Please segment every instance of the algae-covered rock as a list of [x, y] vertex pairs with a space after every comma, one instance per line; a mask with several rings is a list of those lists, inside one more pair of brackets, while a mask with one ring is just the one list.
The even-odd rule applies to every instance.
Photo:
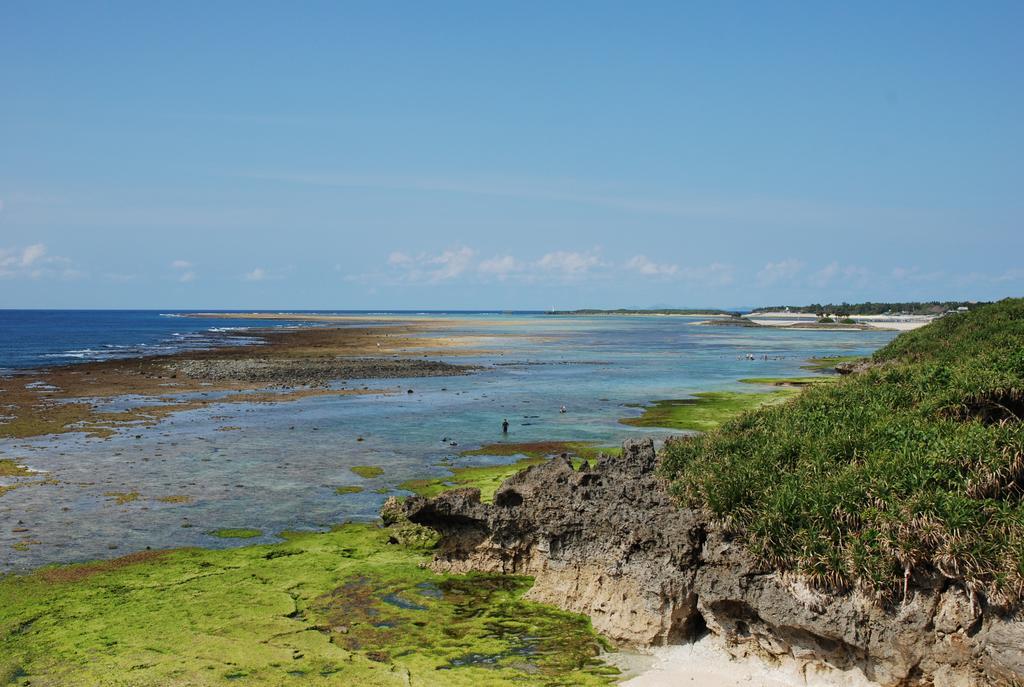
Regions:
[[403, 546], [415, 550], [426, 551], [434, 548], [441, 537], [434, 529], [410, 521], [405, 515], [402, 501], [396, 497], [389, 497], [382, 506], [380, 510], [380, 515], [389, 535], [389, 543]]

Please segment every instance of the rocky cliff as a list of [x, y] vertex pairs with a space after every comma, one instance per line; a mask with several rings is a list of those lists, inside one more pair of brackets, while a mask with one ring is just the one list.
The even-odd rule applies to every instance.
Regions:
[[681, 509], [673, 502], [657, 472], [657, 456], [651, 440], [627, 441], [621, 457], [601, 457], [596, 466], [575, 469], [565, 457], [530, 468], [507, 480], [496, 493], [493, 504], [481, 504], [477, 489], [457, 489], [430, 500], [418, 497], [390, 505], [411, 521], [438, 530], [443, 536], [432, 565], [440, 571], [488, 571], [532, 575], [535, 579], [530, 598], [589, 615], [597, 629], [620, 644], [638, 646], [684, 642], [709, 630], [723, 638], [734, 654], [758, 654], [770, 660], [797, 660], [813, 671], [860, 669], [868, 678], [884, 685], [1010, 685], [1024, 681], [1024, 616], [1010, 612], [997, 613], [959, 587], [940, 580], [918, 580], [906, 599], [892, 607], [861, 593], [830, 594], [809, 587], [798, 579], [760, 566], [742, 545], [697, 511]]

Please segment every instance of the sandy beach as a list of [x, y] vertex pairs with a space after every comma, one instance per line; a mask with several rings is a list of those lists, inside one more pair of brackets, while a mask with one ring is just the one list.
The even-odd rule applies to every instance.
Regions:
[[691, 644], [652, 648], [645, 654], [613, 654], [609, 660], [621, 668], [628, 678], [621, 683], [624, 687], [875, 687], [876, 683], [869, 680], [858, 670], [814, 673], [813, 667], [806, 670], [796, 662], [780, 665], [771, 665], [755, 657], [736, 659], [727, 653], [716, 637], [709, 635]]
[[[936, 318], [930, 315], [856, 315], [849, 318], [859, 325], [865, 325], [871, 328], [896, 331], [908, 331], [922, 327]], [[762, 326], [785, 327], [799, 327], [803, 325], [817, 325], [817, 317], [811, 314], [777, 311], [775, 312], [760, 312], [744, 315], [744, 319]], [[818, 329], [825, 329], [828, 327], [814, 326]]]

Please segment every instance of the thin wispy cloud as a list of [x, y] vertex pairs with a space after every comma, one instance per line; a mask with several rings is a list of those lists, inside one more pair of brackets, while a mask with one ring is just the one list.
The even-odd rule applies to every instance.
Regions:
[[818, 202], [797, 198], [759, 196], [739, 194], [720, 194], [683, 189], [662, 197], [639, 194], [610, 184], [583, 182], [571, 179], [522, 179], [499, 176], [488, 177], [477, 174], [470, 178], [297, 171], [268, 171], [257, 170], [231, 173], [231, 177], [286, 184], [348, 189], [382, 190], [406, 193], [438, 193], [482, 196], [584, 205], [637, 214], [645, 214], [686, 219], [783, 222], [795, 224], [824, 224], [856, 218], [877, 223], [885, 218], [895, 221], [935, 219], [935, 213], [913, 209], [881, 207], [858, 207]]
[[470, 269], [476, 254], [474, 250], [464, 246], [459, 246], [442, 251], [438, 254], [422, 253], [412, 255], [399, 251], [390, 253], [386, 263], [392, 270], [392, 278], [396, 277], [403, 282], [413, 284], [435, 284], [450, 281], [459, 277]]
[[636, 255], [629, 259], [625, 264], [625, 268], [646, 276], [652, 276], [671, 277], [679, 274], [679, 267], [675, 264], [660, 264], [653, 261], [643, 255]]
[[736, 280], [736, 268], [730, 264], [718, 262], [713, 262], [705, 266], [680, 268], [679, 275], [685, 280], [696, 283], [722, 287], [732, 285]]
[[791, 258], [775, 262], [769, 262], [757, 273], [756, 278], [759, 285], [764, 286], [769, 286], [781, 283], [790, 283], [800, 274], [804, 267], [804, 262]]
[[574, 251], [557, 251], [545, 254], [534, 263], [534, 267], [541, 272], [571, 279], [582, 277], [591, 273], [595, 270], [605, 266], [597, 250], [580, 252]]
[[137, 274], [132, 274], [108, 272], [103, 274], [102, 278], [107, 281], [115, 283], [126, 283], [134, 281], [139, 278]]
[[515, 282], [526, 284], [580, 284], [590, 281], [605, 281], [619, 277], [624, 270], [639, 280], [671, 280], [703, 283], [719, 286], [731, 284], [735, 281], [735, 266], [719, 262], [685, 267], [674, 264], [658, 263], [640, 254], [620, 262], [605, 259], [599, 249], [551, 251], [533, 258], [519, 257], [508, 254], [478, 257], [478, 251], [463, 245], [434, 254], [426, 253], [411, 254], [401, 251], [390, 252], [383, 269], [374, 272], [345, 275], [346, 281], [377, 285], [433, 285], [463, 281], [468, 283]]
[[231, 112], [209, 111], [211, 112], [173, 113], [164, 114], [171, 120], [196, 123], [223, 124], [233, 127], [239, 125], [249, 125], [273, 127], [335, 127], [346, 121], [346, 114], [314, 114], [275, 112]]
[[17, 248], [0, 248], [0, 278], [9, 279], [18, 278], [41, 279], [51, 278], [70, 279], [76, 279], [84, 277], [85, 273], [72, 266], [72, 261], [68, 258], [61, 256], [49, 254], [47, 246], [41, 243], [37, 243]]
[[171, 268], [177, 273], [175, 279], [181, 283], [190, 283], [198, 280], [198, 274], [193, 268], [193, 263], [189, 261], [181, 259], [175, 259], [170, 264]]
[[480, 262], [477, 266], [477, 270], [480, 274], [503, 281], [517, 274], [521, 273], [526, 269], [527, 265], [521, 261], [510, 255], [503, 255], [486, 259]]
[[945, 273], [941, 271], [923, 271], [916, 266], [908, 268], [899, 266], [891, 269], [889, 275], [891, 279], [897, 282], [934, 282], [946, 277]]
[[871, 280], [879, 278], [863, 266], [841, 263], [835, 259], [817, 268], [809, 267], [801, 260], [794, 258], [786, 258], [766, 263], [754, 276], [754, 283], [760, 287], [777, 287], [791, 289], [822, 289], [840, 287], [848, 289], [865, 287]]
[[854, 265], [843, 265], [836, 261], [832, 261], [810, 276], [809, 282], [813, 287], [824, 288], [832, 286], [837, 280], [841, 280], [844, 285], [862, 287], [868, 281], [869, 273], [866, 268]]

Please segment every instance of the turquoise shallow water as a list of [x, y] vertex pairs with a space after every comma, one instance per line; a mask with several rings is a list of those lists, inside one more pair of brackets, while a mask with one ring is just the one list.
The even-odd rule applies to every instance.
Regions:
[[[510, 420], [509, 441], [584, 440], [613, 445], [632, 435], [664, 435], [670, 432], [626, 427], [617, 420], [640, 412], [627, 406], [709, 390], [756, 390], [736, 380], [746, 377], [807, 375], [799, 366], [811, 356], [869, 353], [895, 336], [890, 332], [749, 329], [693, 326], [699, 318], [659, 317], [566, 317], [535, 315], [460, 317], [454, 332], [488, 336], [476, 346], [495, 352], [478, 358], [457, 357], [450, 361], [483, 365], [482, 371], [468, 376], [403, 380], [366, 380], [365, 386], [398, 392], [384, 395], [310, 398], [282, 404], [236, 404], [178, 413], [155, 427], [134, 429], [104, 441], [72, 435], [0, 443], [0, 453], [47, 473], [55, 483], [16, 489], [0, 497], [0, 571], [24, 569], [51, 562], [111, 557], [150, 547], [237, 545], [209, 534], [215, 529], [243, 527], [263, 529], [267, 541], [283, 530], [324, 528], [349, 519], [373, 519], [385, 496], [373, 490], [395, 491], [399, 483], [410, 478], [446, 474], [439, 461], [457, 459], [457, 452], [501, 440], [501, 419]], [[384, 475], [367, 481], [350, 472], [353, 465], [379, 465]], [[110, 492], [139, 492], [138, 500], [120, 506], [103, 494]], [[157, 499], [173, 495], [189, 495], [191, 504], [168, 504]], [[363, 493], [337, 495], [336, 486], [363, 485]], [[22, 541], [31, 542], [24, 551], [12, 547]], [[480, 457], [476, 463], [508, 459]]]

